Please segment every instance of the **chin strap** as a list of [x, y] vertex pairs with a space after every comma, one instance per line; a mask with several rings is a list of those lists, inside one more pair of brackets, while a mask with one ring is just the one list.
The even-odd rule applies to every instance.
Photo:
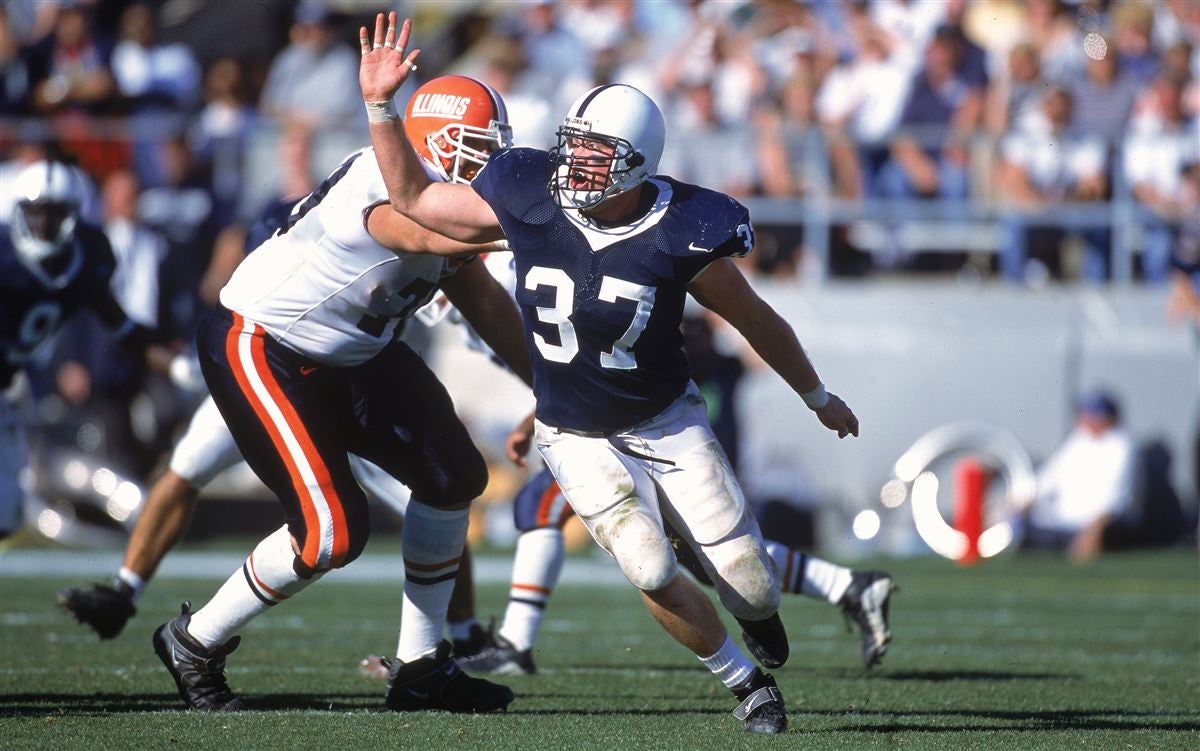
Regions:
[[763, 705], [774, 701], [783, 702], [783, 696], [776, 686], [765, 686], [750, 694], [733, 712], [734, 716], [739, 720], [744, 721], [752, 714], [754, 710]]

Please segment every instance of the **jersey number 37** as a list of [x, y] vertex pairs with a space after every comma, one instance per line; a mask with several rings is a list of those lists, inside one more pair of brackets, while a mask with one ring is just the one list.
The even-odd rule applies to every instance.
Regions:
[[[550, 343], [541, 333], [533, 332], [533, 338], [536, 346], [545, 359], [560, 363], [568, 363], [577, 355], [579, 347], [574, 325], [569, 319], [573, 309], [575, 285], [565, 270], [535, 266], [529, 270], [524, 282], [525, 289], [532, 291], [540, 287], [548, 287], [554, 289], [554, 307], [536, 307], [539, 321], [557, 327], [559, 344]], [[630, 370], [638, 367], [632, 349], [648, 323], [655, 298], [655, 288], [638, 284], [610, 276], [603, 276], [597, 298], [603, 302], [614, 303], [620, 298], [636, 302], [636, 308], [632, 322], [622, 336], [615, 341], [609, 351], [600, 353], [600, 364], [607, 369]]]

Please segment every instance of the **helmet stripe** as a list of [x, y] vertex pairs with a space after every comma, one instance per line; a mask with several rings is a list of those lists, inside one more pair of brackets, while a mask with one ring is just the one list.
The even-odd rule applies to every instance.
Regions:
[[577, 117], [582, 117], [586, 108], [595, 97], [604, 90], [618, 85], [620, 84], [605, 84], [594, 89], [583, 99], [574, 116]]

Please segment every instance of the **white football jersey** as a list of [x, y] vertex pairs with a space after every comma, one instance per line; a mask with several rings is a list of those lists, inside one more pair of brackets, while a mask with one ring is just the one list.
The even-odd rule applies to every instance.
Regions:
[[366, 209], [389, 200], [372, 148], [367, 148], [350, 155], [321, 185], [294, 207], [287, 224], [245, 258], [220, 294], [222, 305], [265, 328], [276, 340], [304, 355], [328, 365], [353, 366], [371, 359], [391, 340], [399, 321], [410, 316], [434, 295], [441, 280], [451, 273], [450, 260], [433, 255], [399, 254], [377, 243], [366, 230]]

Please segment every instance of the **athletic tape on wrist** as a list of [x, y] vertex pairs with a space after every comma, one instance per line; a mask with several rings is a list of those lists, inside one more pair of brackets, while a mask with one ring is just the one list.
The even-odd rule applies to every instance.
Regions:
[[399, 116], [392, 98], [384, 102], [364, 102], [369, 122], [387, 122], [398, 119]]
[[800, 394], [801, 398], [810, 409], [817, 410], [825, 406], [829, 400], [829, 395], [826, 390], [824, 384], [820, 383], [816, 388], [810, 391]]

